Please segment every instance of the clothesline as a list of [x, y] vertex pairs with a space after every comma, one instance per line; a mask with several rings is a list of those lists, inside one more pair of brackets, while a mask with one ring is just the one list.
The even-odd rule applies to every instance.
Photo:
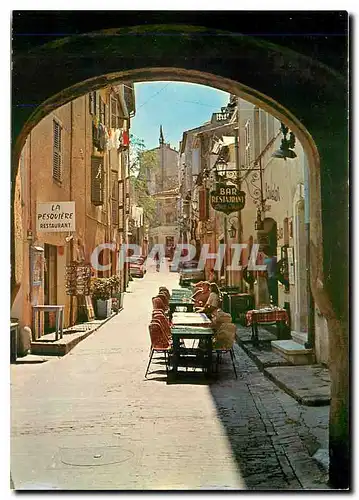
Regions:
[[128, 131], [117, 128], [108, 128], [100, 122], [98, 118], [94, 116], [93, 121], [93, 139], [95, 147], [100, 151], [103, 151], [113, 149], [117, 150], [122, 147], [125, 148], [129, 146], [129, 136]]

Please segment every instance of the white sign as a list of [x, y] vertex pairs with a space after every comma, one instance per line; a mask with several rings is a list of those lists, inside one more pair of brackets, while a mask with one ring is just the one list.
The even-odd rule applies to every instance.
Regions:
[[72, 202], [59, 202], [37, 203], [37, 231], [42, 232], [64, 232], [75, 231], [75, 202], [71, 201]]
[[287, 249], [288, 265], [289, 279], [289, 283], [290, 285], [294, 285], [295, 284], [294, 267], [294, 262], [293, 249], [292, 247], [288, 247]]

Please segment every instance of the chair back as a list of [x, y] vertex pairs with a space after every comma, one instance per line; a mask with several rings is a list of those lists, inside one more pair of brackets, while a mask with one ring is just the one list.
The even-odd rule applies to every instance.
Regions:
[[165, 287], [159, 287], [159, 293], [163, 293], [167, 296], [168, 300], [169, 300], [171, 296], [169, 290]]
[[164, 302], [161, 297], [157, 296], [155, 297], [153, 297], [152, 300], [153, 309], [161, 309], [161, 310], [165, 311], [166, 307], [166, 306]]
[[171, 332], [170, 325], [167, 318], [165, 316], [162, 311], [161, 311], [155, 310], [157, 311], [153, 311], [152, 318], [152, 320], [155, 320], [160, 322], [167, 335], [171, 337]]
[[168, 348], [170, 345], [169, 339], [165, 336], [162, 329], [160, 325], [155, 322], [151, 322], [149, 325], [149, 332], [151, 340], [151, 347], [154, 349], [161, 349]]
[[159, 292], [157, 296], [161, 298], [166, 306], [167, 308], [169, 305], [169, 300], [167, 296], [164, 292]]
[[153, 317], [150, 323], [151, 324], [155, 324], [159, 326], [161, 330], [163, 335], [165, 336], [168, 341], [170, 341], [172, 340], [171, 333], [170, 329], [157, 317], [154, 318]]

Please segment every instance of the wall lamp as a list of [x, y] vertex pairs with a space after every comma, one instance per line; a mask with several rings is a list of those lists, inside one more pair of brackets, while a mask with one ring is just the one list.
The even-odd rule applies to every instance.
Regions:
[[281, 131], [283, 135], [283, 138], [281, 142], [280, 148], [274, 152], [271, 156], [275, 158], [278, 158], [286, 160], [288, 158], [293, 159], [297, 157], [297, 154], [292, 150], [295, 146], [295, 136], [293, 132], [290, 132], [288, 140], [287, 135], [289, 131], [288, 127], [281, 123]]

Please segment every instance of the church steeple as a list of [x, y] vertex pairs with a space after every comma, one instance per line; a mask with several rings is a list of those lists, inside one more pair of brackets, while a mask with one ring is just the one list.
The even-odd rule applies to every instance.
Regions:
[[164, 144], [164, 139], [162, 125], [160, 125], [160, 129], [159, 144], [162, 145]]

